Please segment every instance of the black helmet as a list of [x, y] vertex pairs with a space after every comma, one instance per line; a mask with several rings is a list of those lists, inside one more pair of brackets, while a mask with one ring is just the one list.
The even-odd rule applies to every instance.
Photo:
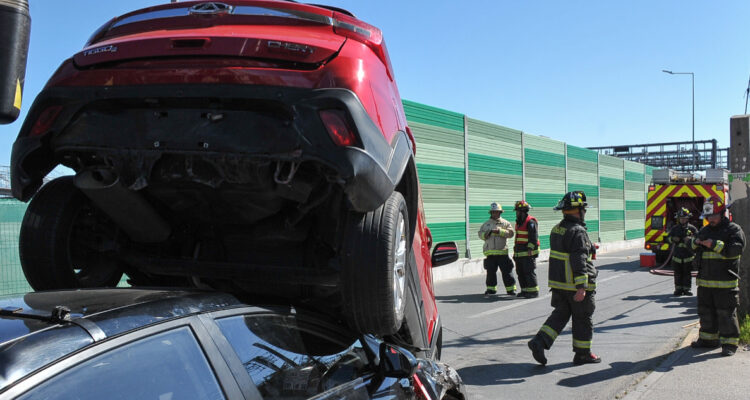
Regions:
[[687, 208], [683, 207], [680, 210], [675, 213], [675, 217], [678, 218], [688, 218], [692, 216], [692, 214]]
[[553, 209], [556, 210], [566, 210], [576, 208], [584, 208], [587, 206], [585, 193], [582, 191], [573, 191], [565, 194], [563, 197]]

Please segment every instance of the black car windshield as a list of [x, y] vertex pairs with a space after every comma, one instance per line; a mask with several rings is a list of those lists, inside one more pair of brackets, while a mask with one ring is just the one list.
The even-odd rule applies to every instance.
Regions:
[[370, 372], [368, 358], [360, 342], [356, 337], [340, 336], [332, 332], [322, 331], [320, 327], [306, 323], [293, 316], [269, 315], [248, 315], [225, 318], [217, 320], [218, 325], [233, 347], [264, 399], [306, 399], [328, 390], [354, 381]]

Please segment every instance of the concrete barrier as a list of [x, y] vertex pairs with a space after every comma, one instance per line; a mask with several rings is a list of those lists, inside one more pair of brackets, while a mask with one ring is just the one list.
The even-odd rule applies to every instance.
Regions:
[[[462, 259], [450, 264], [438, 267], [432, 269], [433, 281], [437, 282], [446, 280], [479, 275], [484, 275], [483, 260], [485, 259], [483, 258]], [[599, 255], [629, 249], [639, 248], [643, 249], [644, 243], [644, 239], [640, 239], [626, 240], [607, 243], [596, 243], [600, 246], [596, 254]], [[541, 250], [537, 262], [547, 262], [549, 258], [549, 249]]]

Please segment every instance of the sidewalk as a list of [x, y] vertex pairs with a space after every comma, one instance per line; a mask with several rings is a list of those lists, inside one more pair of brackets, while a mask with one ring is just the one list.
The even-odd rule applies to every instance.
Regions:
[[725, 400], [740, 399], [744, 400], [750, 398], [750, 351], [741, 347], [735, 355], [730, 357], [722, 357], [719, 349], [694, 349], [690, 347], [690, 343], [698, 338], [698, 329], [696, 326], [687, 336], [680, 347], [673, 352], [669, 357], [634, 388], [627, 393], [621, 400], [691, 400], [720, 399]]

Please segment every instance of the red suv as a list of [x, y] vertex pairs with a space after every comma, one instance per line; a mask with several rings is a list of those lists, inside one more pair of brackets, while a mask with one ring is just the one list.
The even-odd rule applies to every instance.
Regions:
[[[425, 224], [414, 158], [415, 144], [407, 123], [381, 31], [339, 8], [284, 1], [229, 0], [222, 2], [182, 2], [142, 9], [113, 19], [96, 31], [81, 52], [64, 61], [35, 101], [14, 144], [12, 155], [12, 195], [30, 203], [21, 227], [20, 256], [27, 279], [35, 290], [116, 285], [125, 272], [134, 286], [193, 286], [232, 292], [250, 300], [273, 300], [329, 312], [360, 332], [391, 336], [437, 356], [441, 332], [429, 267], [457, 259], [455, 245], [438, 246], [430, 259], [431, 236]], [[77, 172], [41, 186], [43, 177], [60, 163]]]

